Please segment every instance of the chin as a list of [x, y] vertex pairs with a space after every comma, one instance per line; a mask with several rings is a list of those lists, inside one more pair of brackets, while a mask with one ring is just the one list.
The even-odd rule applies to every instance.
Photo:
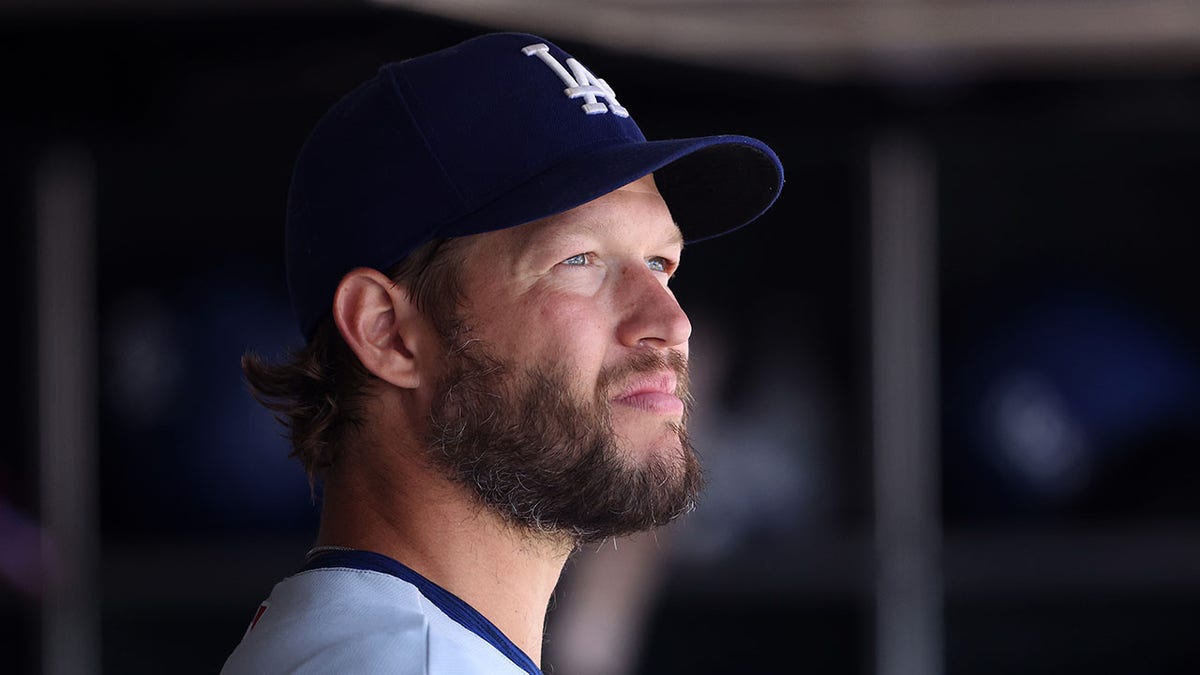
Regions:
[[653, 458], [669, 458], [679, 457], [683, 451], [683, 442], [680, 437], [678, 422], [660, 422], [655, 425], [622, 433], [618, 430], [618, 446], [631, 461], [643, 462]]

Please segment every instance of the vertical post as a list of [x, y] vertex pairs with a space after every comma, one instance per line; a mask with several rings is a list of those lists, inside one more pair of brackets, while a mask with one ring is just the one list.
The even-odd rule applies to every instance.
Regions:
[[37, 328], [38, 440], [41, 505], [46, 532], [45, 557], [49, 568], [42, 614], [42, 672], [46, 675], [85, 675], [99, 671], [99, 614], [96, 584], [99, 546], [95, 404], [96, 364], [95, 352], [94, 175], [90, 158], [78, 149], [57, 149], [42, 155], [35, 172], [35, 266]]
[[936, 179], [934, 167], [924, 148], [911, 138], [886, 137], [873, 144], [870, 159], [870, 223], [872, 354], [872, 398], [875, 534], [877, 561], [876, 612], [876, 672], [880, 675], [939, 675], [943, 669], [943, 641], [940, 545], [938, 420]]

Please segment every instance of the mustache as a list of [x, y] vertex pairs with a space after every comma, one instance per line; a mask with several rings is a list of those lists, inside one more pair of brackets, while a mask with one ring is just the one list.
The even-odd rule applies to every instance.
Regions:
[[688, 360], [683, 354], [675, 350], [641, 351], [636, 353], [619, 363], [603, 369], [599, 375], [597, 386], [597, 394], [606, 401], [606, 395], [617, 384], [635, 375], [659, 372], [666, 370], [673, 372], [677, 379], [675, 395], [690, 407], [692, 400], [690, 390]]

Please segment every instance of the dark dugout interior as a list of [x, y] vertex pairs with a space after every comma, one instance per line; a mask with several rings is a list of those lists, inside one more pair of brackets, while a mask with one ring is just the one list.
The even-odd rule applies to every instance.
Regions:
[[[1195, 298], [1200, 186], [1200, 66], [1197, 61], [1082, 71], [1066, 66], [1004, 70], [967, 77], [854, 75], [803, 79], [668, 62], [550, 36], [612, 84], [649, 139], [738, 132], [768, 141], [785, 162], [787, 182], [777, 207], [752, 228], [689, 248], [675, 290], [709, 345], [711, 404], [726, 432], [710, 469], [712, 497], [725, 508], [699, 515], [706, 529], [672, 556], [670, 578], [652, 602], [639, 673], [876, 672], [876, 487], [872, 456], [870, 246], [872, 157], [881, 142], [901, 137], [935, 168], [939, 453], [934, 455], [944, 668], [949, 673], [1195, 672], [1200, 663], [1200, 558], [1197, 442], [1200, 438], [1200, 317]], [[277, 354], [300, 341], [287, 306], [282, 257], [284, 203], [293, 158], [311, 126], [330, 104], [385, 63], [445, 47], [486, 29], [396, 10], [311, 9], [8, 13], [0, 25], [0, 203], [9, 321], [1, 339], [10, 365], [1, 413], [7, 436], [0, 459], [0, 511], [8, 571], [37, 553], [46, 506], [39, 405], [39, 195], [53, 167], [81, 167], [94, 198], [93, 351], [98, 548], [93, 567], [100, 670], [116, 673], [217, 672], [274, 581], [298, 566], [316, 526], [308, 485], [270, 419], [245, 393], [236, 363], [246, 348]], [[42, 630], [44, 585], [11, 572], [0, 580], [0, 671], [40, 673], [53, 637]], [[766, 470], [737, 469], [742, 448]]]

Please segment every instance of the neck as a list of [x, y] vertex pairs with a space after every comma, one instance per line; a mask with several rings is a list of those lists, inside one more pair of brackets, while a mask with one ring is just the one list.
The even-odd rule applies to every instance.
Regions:
[[459, 597], [485, 616], [536, 663], [540, 663], [545, 616], [550, 597], [573, 546], [568, 542], [536, 537], [511, 526], [490, 509], [480, 505], [466, 487], [452, 483], [415, 461], [394, 461], [383, 471], [333, 471], [326, 483], [318, 545], [342, 546], [373, 551], [395, 559]]

